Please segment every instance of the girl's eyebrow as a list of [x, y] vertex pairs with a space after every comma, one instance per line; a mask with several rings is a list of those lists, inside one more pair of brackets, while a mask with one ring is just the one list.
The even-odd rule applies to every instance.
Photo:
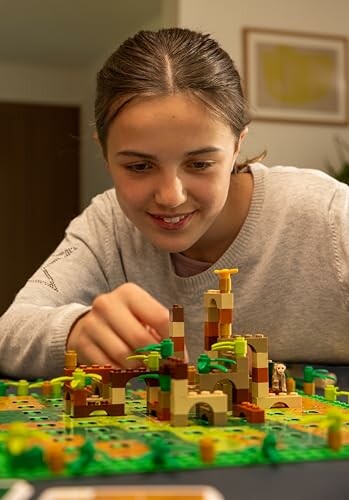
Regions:
[[[121, 150], [116, 153], [115, 156], [131, 156], [148, 159], [151, 160], [155, 160], [158, 158], [154, 155], [150, 154], [132, 150]], [[184, 156], [191, 156], [201, 154], [219, 152], [223, 151], [225, 149], [218, 147], [212, 146], [208, 146], [206, 147], [200, 148], [196, 150], [189, 151], [184, 154]]]
[[120, 156], [132, 156], [149, 159], [152, 160], [156, 160], [156, 156], [147, 153], [139, 152], [131, 150], [121, 150], [123, 151], [118, 151], [115, 155], [115, 157]]

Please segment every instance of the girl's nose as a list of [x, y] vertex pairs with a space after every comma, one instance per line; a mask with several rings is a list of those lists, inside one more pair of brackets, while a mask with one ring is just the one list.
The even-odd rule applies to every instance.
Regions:
[[170, 179], [162, 179], [160, 184], [156, 188], [154, 198], [157, 204], [169, 208], [174, 208], [183, 204], [187, 200], [186, 192], [181, 179], [177, 176]]

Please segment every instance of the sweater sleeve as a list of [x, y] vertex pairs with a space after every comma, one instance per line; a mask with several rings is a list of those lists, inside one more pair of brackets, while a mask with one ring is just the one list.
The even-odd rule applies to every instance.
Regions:
[[[340, 287], [347, 310], [349, 313], [349, 186], [339, 183], [332, 200], [329, 213], [329, 219], [332, 238], [332, 244], [334, 259], [334, 263]], [[349, 332], [349, 315], [348, 317], [348, 334]]]
[[53, 377], [61, 374], [64, 363], [64, 354], [66, 339], [71, 327], [78, 317], [88, 311], [93, 300], [98, 294], [110, 291], [107, 268], [111, 266], [110, 255], [113, 254], [114, 266], [117, 266], [117, 247], [112, 253], [114, 238], [112, 210], [107, 196], [101, 194], [82, 214], [71, 222], [66, 231], [65, 237], [56, 250], [33, 275], [18, 294], [10, 307], [0, 319], [0, 373], [5, 376], [31, 379], [41, 377]]

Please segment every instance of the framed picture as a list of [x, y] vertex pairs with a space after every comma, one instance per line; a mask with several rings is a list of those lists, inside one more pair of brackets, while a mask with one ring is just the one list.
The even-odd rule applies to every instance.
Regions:
[[343, 36], [332, 36], [251, 28], [245, 28], [243, 32], [244, 68], [244, 77], [245, 89], [253, 118], [258, 120], [297, 122], [320, 124], [348, 125], [347, 51], [347, 39]]

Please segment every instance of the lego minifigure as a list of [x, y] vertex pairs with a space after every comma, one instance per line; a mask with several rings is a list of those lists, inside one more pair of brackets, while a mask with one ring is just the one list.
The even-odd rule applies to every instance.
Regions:
[[285, 369], [286, 371], [286, 365], [282, 363], [274, 363], [272, 379], [272, 390], [276, 393], [283, 392], [287, 393], [286, 380]]

